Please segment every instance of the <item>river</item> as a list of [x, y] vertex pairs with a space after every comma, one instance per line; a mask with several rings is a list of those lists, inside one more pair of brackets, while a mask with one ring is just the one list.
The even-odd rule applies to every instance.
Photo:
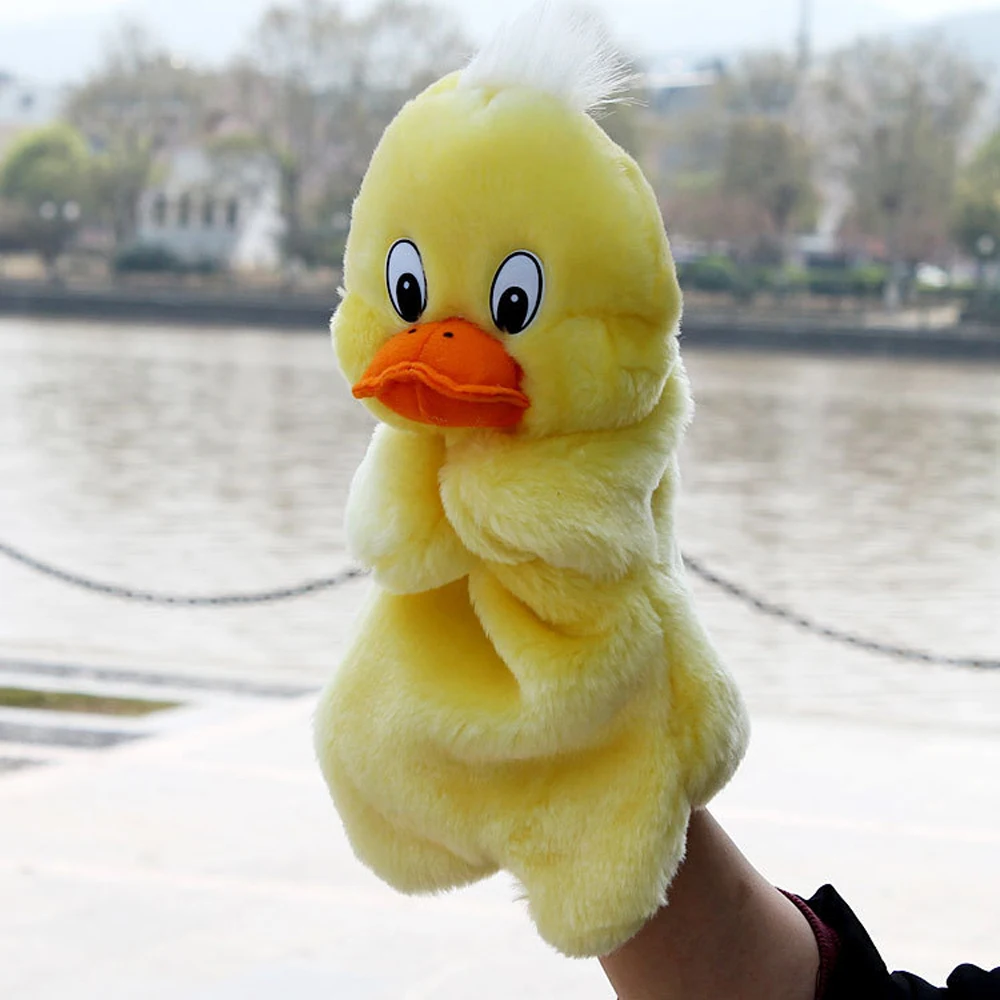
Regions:
[[[205, 330], [0, 319], [0, 539], [73, 571], [141, 588], [198, 593], [257, 590], [329, 574], [346, 565], [341, 520], [346, 492], [373, 426], [337, 373], [328, 340], [318, 335], [240, 330]], [[1000, 365], [700, 351], [686, 352], [699, 409], [684, 450], [680, 530], [683, 548], [721, 574], [828, 625], [878, 640], [953, 655], [1000, 659]], [[315, 684], [333, 670], [367, 583], [278, 605], [241, 609], [166, 609], [123, 603], [68, 587], [0, 559], [0, 657]], [[826, 715], [898, 725], [1000, 732], [1000, 674], [899, 662], [836, 644], [768, 618], [698, 581], [698, 606], [757, 714]]]

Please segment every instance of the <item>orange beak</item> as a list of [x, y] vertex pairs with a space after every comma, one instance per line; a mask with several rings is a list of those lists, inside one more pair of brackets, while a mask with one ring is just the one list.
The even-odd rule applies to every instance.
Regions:
[[352, 389], [356, 399], [374, 397], [395, 412], [413, 421], [447, 427], [510, 428], [520, 421], [531, 400], [519, 389], [523, 371], [498, 340], [468, 320], [452, 319], [415, 326], [396, 335], [379, 350], [362, 378]]

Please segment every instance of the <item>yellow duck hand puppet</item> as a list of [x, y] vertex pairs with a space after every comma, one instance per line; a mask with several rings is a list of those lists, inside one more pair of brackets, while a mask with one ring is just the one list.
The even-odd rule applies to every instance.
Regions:
[[677, 347], [680, 294], [656, 199], [635, 162], [587, 115], [621, 87], [621, 65], [593, 23], [544, 10], [514, 22], [462, 72], [446, 77], [405, 106], [383, 135], [356, 200], [345, 258], [345, 292], [332, 326], [338, 359], [350, 383], [381, 423], [353, 483], [347, 510], [349, 548], [374, 571], [375, 590], [345, 660], [319, 701], [315, 736], [320, 764], [357, 856], [389, 884], [406, 893], [443, 891], [507, 869], [522, 885], [540, 935], [568, 956], [604, 955], [624, 943], [661, 907], [684, 853], [689, 812], [711, 799], [733, 774], [746, 747], [747, 727], [741, 698], [696, 618], [673, 531], [679, 441], [690, 414], [688, 386]]

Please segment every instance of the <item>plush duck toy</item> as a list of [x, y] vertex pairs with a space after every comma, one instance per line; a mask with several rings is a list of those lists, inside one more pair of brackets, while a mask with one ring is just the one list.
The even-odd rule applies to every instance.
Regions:
[[695, 616], [673, 530], [678, 444], [692, 409], [677, 340], [681, 296], [655, 196], [636, 165], [586, 113], [611, 98], [621, 83], [619, 63], [593, 24], [544, 11], [515, 22], [458, 74], [448, 76], [405, 106], [384, 134], [356, 200], [345, 258], [345, 292], [332, 326], [339, 361], [355, 393], [381, 422], [351, 488], [346, 517], [350, 551], [374, 571], [375, 590], [344, 662], [321, 698], [315, 727], [319, 760], [356, 855], [403, 893], [436, 892], [507, 870], [522, 884], [540, 935], [569, 956], [603, 955], [624, 943], [662, 904], [684, 853], [688, 815], [722, 788], [742, 759], [747, 730], [741, 699]]

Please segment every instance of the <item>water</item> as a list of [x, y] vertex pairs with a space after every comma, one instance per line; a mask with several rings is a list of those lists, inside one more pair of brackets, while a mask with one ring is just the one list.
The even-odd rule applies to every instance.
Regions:
[[[323, 336], [1, 320], [0, 325], [0, 537], [69, 569], [132, 586], [190, 592], [264, 589], [330, 573], [346, 564], [340, 516], [352, 473], [363, 453], [372, 424], [346, 390]], [[683, 547], [719, 572], [824, 622], [881, 640], [949, 654], [1000, 658], [1000, 366], [704, 352], [686, 351], [700, 410], [682, 456], [685, 482], [680, 519]], [[230, 610], [177, 610], [128, 605], [68, 588], [0, 560], [0, 656], [318, 683], [333, 668], [367, 583], [277, 606]], [[820, 714], [893, 724], [1000, 731], [1000, 675], [895, 662], [831, 644], [764, 617], [698, 583], [699, 606], [757, 714]]]

